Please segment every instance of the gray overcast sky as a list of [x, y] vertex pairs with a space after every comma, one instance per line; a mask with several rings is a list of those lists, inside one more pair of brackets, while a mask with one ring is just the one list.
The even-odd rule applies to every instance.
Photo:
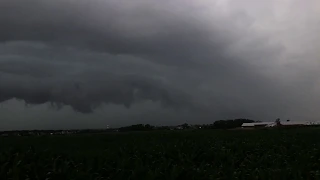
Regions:
[[316, 0], [169, 0], [162, 1], [153, 0], [0, 0], [0, 130], [18, 129], [98, 128], [110, 125], [114, 127], [138, 123], [162, 124], [195, 123], [210, 123], [218, 119], [237, 118], [249, 118], [267, 121], [273, 120], [278, 117], [296, 120], [315, 120], [320, 119], [318, 108], [320, 104], [320, 53], [320, 2]]

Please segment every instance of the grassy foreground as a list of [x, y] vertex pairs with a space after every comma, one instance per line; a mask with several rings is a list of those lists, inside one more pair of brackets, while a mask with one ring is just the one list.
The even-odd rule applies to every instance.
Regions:
[[288, 179], [292, 180], [299, 179], [320, 179], [320, 129], [292, 129], [287, 130], [231, 131], [204, 130], [200, 131], [168, 131], [132, 133], [115, 133], [95, 135], [79, 135], [36, 137], [0, 137], [0, 180], [10, 179], [19, 180], [25, 179], [36, 180], [52, 179], [65, 180], [77, 179], [81, 180], [102, 179], [136, 180], [151, 179], [165, 180], [178, 179], [184, 180], [189, 179], [200, 180], [213, 179], [211, 180], [223, 179], [227, 180], [232, 179]]

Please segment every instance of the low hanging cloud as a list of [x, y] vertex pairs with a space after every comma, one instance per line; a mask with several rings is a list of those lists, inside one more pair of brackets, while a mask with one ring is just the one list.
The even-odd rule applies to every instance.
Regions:
[[[46, 60], [39, 57], [17, 56], [8, 56], [2, 56], [5, 60], [1, 61], [0, 92], [0, 102], [15, 98], [23, 100], [28, 104], [38, 104], [51, 103], [59, 108], [62, 105], [71, 105], [75, 110], [86, 113], [91, 112], [94, 108], [104, 104], [112, 103], [122, 105], [128, 108], [135, 102], [139, 102], [143, 100], [147, 100], [158, 101], [162, 103], [163, 107], [170, 107], [177, 108], [188, 104], [181, 93], [178, 94], [173, 88], [168, 87], [160, 80], [132, 74], [128, 70], [127, 73], [116, 73], [120, 70], [112, 70], [113, 66], [108, 72], [106, 68], [100, 67], [101, 63], [91, 66], [80, 60], [72, 61], [65, 60], [52, 61], [50, 58]], [[31, 43], [19, 43], [15, 46], [20, 46], [31, 45]], [[87, 54], [79, 52], [77, 55], [81, 54], [84, 56]], [[76, 55], [70, 55], [71, 58], [76, 58]], [[63, 53], [63, 57], [69, 57]]]
[[113, 77], [107, 74], [94, 74], [98, 77], [103, 77], [102, 80], [85, 79], [79, 80], [68, 79], [60, 80], [50, 79], [40, 80], [36, 80], [29, 78], [16, 77], [3, 75], [1, 81], [0, 102], [15, 98], [24, 100], [26, 104], [42, 104], [50, 102], [53, 106], [58, 107], [65, 105], [70, 105], [74, 110], [85, 113], [89, 113], [93, 111], [94, 108], [99, 106], [104, 103], [110, 103], [123, 105], [128, 108], [136, 101], [146, 100], [159, 101], [165, 106], [179, 107], [185, 105], [183, 101], [173, 94], [169, 94], [166, 90], [151, 83], [144, 79], [139, 79], [139, 77]]
[[[163, 108], [186, 109], [196, 117], [216, 118], [229, 117], [272, 117], [276, 114], [298, 116], [296, 112], [300, 110], [304, 117], [311, 117], [312, 108], [319, 104], [317, 94], [319, 78], [317, 69], [319, 56], [316, 51], [320, 47], [317, 33], [319, 29], [319, 9], [313, 8], [319, 5], [315, 0], [309, 2], [298, 12], [299, 1], [267, 1], [259, 2], [247, 0], [239, 4], [234, 0], [224, 1], [214, 0], [187, 1], [177, 0], [163, 2], [140, 0], [133, 1], [121, 0], [112, 0], [106, 1], [96, 0], [62, 1], [18, 0], [14, 1], [2, 0], [0, 8], [1, 12], [0, 21], [0, 103], [15, 98], [30, 104], [39, 104], [50, 103], [58, 107], [68, 105], [77, 111], [88, 113], [103, 104], [120, 104], [128, 108], [134, 104], [149, 100], [161, 103]], [[295, 23], [290, 19], [298, 14], [302, 15]], [[309, 29], [301, 28], [303, 22]], [[299, 47], [300, 42], [305, 45]]]

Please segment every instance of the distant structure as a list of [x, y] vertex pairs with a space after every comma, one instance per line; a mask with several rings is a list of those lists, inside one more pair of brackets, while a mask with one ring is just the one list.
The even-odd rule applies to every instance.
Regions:
[[268, 122], [250, 123], [243, 123], [241, 127], [243, 128], [247, 128], [251, 129], [255, 128], [262, 128], [279, 127], [284, 127], [282, 128], [291, 127], [310, 126], [319, 126], [320, 124], [320, 122], [314, 122], [300, 121], [302, 122], [293, 121], [289, 120], [289, 119], [283, 122], [281, 122], [280, 118], [278, 118], [273, 122]]
[[255, 122], [253, 123], [243, 123], [241, 127], [244, 128], [259, 128], [266, 127], [270, 126], [271, 128], [271, 125], [276, 124], [273, 122]]

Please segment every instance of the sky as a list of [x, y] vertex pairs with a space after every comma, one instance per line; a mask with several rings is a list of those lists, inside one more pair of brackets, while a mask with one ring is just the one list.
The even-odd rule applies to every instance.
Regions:
[[316, 0], [166, 0], [13, 0], [0, 0], [0, 130], [27, 129], [62, 129], [118, 127], [132, 124], [147, 123], [154, 125], [171, 125], [185, 123], [196, 124], [210, 123], [222, 119], [245, 118], [266, 121], [273, 121], [277, 118], [304, 121], [320, 120], [320, 70], [320, 33], [320, 2]]

